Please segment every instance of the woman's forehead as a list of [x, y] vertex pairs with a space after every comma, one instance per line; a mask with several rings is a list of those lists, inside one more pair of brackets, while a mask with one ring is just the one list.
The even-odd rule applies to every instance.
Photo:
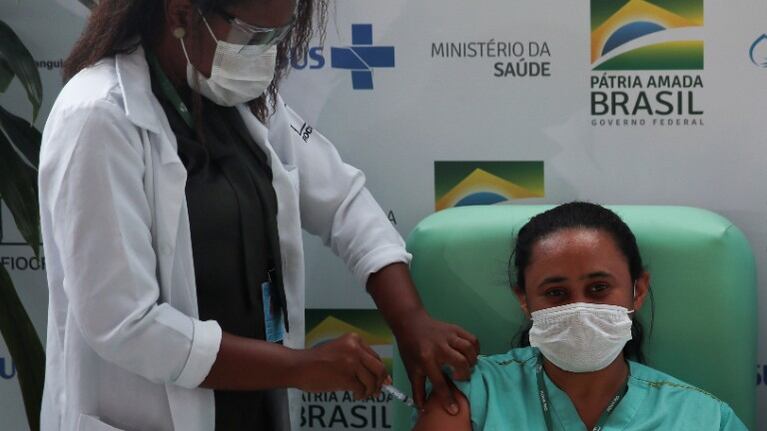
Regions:
[[569, 228], [556, 231], [538, 240], [534, 245], [533, 250], [537, 249], [542, 250], [555, 250], [577, 248], [586, 248], [602, 246], [606, 243], [613, 243], [612, 239], [609, 234], [601, 230], [589, 228]]
[[544, 263], [546, 268], [551, 269], [552, 264], [575, 266], [600, 264], [612, 266], [616, 265], [627, 266], [625, 258], [618, 248], [611, 235], [601, 230], [585, 228], [575, 228], [571, 229], [564, 229], [553, 233], [539, 240], [533, 245], [530, 263], [527, 270]]

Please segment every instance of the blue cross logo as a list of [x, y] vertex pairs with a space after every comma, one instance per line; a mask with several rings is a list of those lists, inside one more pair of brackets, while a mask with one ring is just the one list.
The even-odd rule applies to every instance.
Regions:
[[352, 75], [352, 82], [354, 90], [373, 90], [373, 68], [393, 68], [395, 64], [394, 46], [373, 46], [372, 24], [352, 24], [352, 45], [348, 47], [331, 47], [331, 67], [334, 68], [350, 70]]

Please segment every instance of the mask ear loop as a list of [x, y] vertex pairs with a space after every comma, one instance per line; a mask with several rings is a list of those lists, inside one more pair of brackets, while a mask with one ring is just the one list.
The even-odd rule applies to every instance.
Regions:
[[[227, 51], [231, 51], [231, 47], [238, 46], [227, 41], [223, 42], [216, 37], [212, 29], [207, 20], [199, 8], [197, 10], [200, 15], [202, 20], [216, 44], [216, 52], [225, 47], [227, 48]], [[242, 48], [241, 46], [240, 48], [235, 50], [234, 53], [239, 53]], [[215, 63], [215, 56], [214, 61]]]
[[[633, 285], [633, 292], [632, 299], [633, 297], [632, 306], [634, 301], [636, 300], [636, 286], [637, 280], [634, 280]], [[635, 312], [635, 308], [628, 311], [628, 314], [634, 313]]]
[[[187, 62], [187, 67], [191, 67], [195, 70], [197, 70], [192, 64], [187, 51], [185, 44], [185, 32], [184, 36], [178, 37], [181, 47]], [[193, 82], [187, 84], [197, 90], [200, 88], [200, 74], [198, 70], [193, 76]]]
[[191, 62], [186, 49], [184, 41], [184, 37], [179, 38], [179, 39], [182, 49], [183, 52], [188, 64], [191, 64]]
[[[174, 30], [174, 36], [179, 40], [186, 59], [189, 64], [191, 64], [186, 47], [184, 42], [186, 31], [182, 28], [178, 28]], [[197, 12], [199, 13], [202, 20], [209, 32], [211, 36], [217, 44], [219, 42], [206, 19], [198, 7]]]
[[208, 30], [212, 38], [218, 43], [219, 41], [216, 37], [205, 17], [198, 7], [198, 9], [197, 10], [201, 17], [203, 22]]
[[[174, 33], [174, 36], [176, 36], [180, 42], [182, 50], [186, 59], [188, 64], [194, 68], [192, 64], [185, 45], [185, 38], [186, 32], [184, 31], [182, 32]], [[215, 35], [202, 12], [197, 7], [197, 11], [209, 32], [211, 36], [218, 45], [218, 40]], [[194, 81], [198, 81], [199, 77], [200, 76], [196, 76]], [[195, 82], [195, 89], [198, 85], [198, 82]]]

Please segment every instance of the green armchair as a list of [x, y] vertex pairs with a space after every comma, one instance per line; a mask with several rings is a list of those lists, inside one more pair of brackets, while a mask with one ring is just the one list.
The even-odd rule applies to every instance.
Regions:
[[[749, 245], [741, 231], [721, 215], [697, 208], [665, 206], [611, 206], [635, 232], [646, 267], [651, 274], [653, 303], [646, 302], [639, 315], [646, 328], [645, 352], [650, 365], [710, 392], [730, 404], [746, 425], [753, 429], [755, 425], [755, 372], [757, 338], [756, 277], [754, 259]], [[458, 324], [479, 337], [483, 355], [505, 352], [525, 319], [510, 289], [508, 266], [514, 234], [533, 216], [551, 206], [502, 205], [454, 208], [436, 213], [420, 222], [408, 238], [408, 247], [414, 256], [411, 267], [414, 280], [427, 309], [436, 318]], [[394, 430], [410, 430], [412, 410], [396, 404], [394, 414]], [[400, 358], [395, 354], [393, 375], [395, 385], [409, 393], [410, 386]]]

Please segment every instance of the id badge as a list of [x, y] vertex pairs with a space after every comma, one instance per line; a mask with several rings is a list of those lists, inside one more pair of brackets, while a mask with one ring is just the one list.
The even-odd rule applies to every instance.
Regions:
[[264, 282], [261, 286], [265, 328], [266, 341], [278, 343], [283, 341], [285, 332], [285, 329], [283, 313], [279, 310], [273, 310], [271, 306], [272, 302], [272, 286], [270, 282]]

